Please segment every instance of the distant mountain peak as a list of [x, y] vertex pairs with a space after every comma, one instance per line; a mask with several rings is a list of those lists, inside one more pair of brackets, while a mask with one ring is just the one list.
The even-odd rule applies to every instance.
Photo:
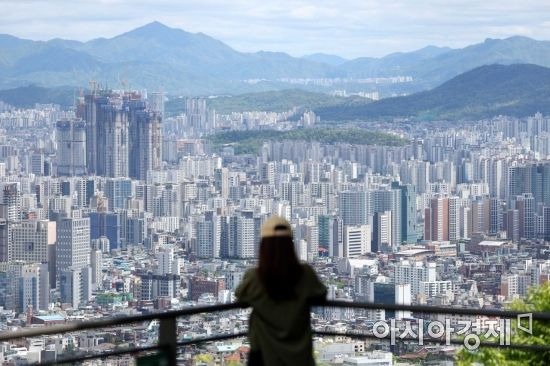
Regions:
[[124, 36], [150, 37], [163, 37], [175, 34], [188, 34], [183, 30], [179, 29], [170, 27], [158, 21], [154, 21], [149, 23], [129, 31], [117, 37]]
[[171, 30], [173, 29], [164, 24], [158, 21], [153, 21], [151, 22], [146, 24], [142, 26], [135, 29], [136, 30], [140, 29], [153, 30]]

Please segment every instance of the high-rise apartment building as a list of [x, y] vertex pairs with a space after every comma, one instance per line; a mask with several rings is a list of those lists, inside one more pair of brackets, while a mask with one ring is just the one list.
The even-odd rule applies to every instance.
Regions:
[[532, 194], [528, 193], [516, 197], [515, 202], [515, 207], [518, 211], [519, 219], [519, 234], [520, 238], [531, 239], [535, 237], [535, 209], [534, 198]]
[[186, 100], [186, 114], [189, 126], [198, 132], [203, 131], [207, 128], [208, 114], [206, 104], [206, 100], [201, 98], [191, 98]]
[[236, 224], [236, 256], [239, 258], [254, 258], [256, 255], [255, 229], [254, 220], [253, 218], [242, 217], [238, 217]]
[[88, 173], [111, 177], [132, 177], [136, 179], [145, 180], [149, 170], [159, 169], [162, 157], [162, 133], [161, 129], [162, 111], [157, 111], [161, 107], [154, 103], [155, 111], [147, 109], [147, 104], [138, 92], [115, 93], [104, 91], [94, 91], [85, 97], [84, 116], [86, 123], [86, 161]]
[[449, 241], [449, 197], [435, 197], [430, 200], [430, 206], [425, 210], [424, 237], [425, 240], [440, 241]]
[[127, 178], [112, 178], [106, 180], [104, 190], [105, 194], [108, 199], [108, 204], [109, 210], [114, 211], [118, 209], [123, 209], [126, 207], [126, 203], [129, 198], [132, 197], [132, 180]]
[[11, 224], [7, 221], [7, 206], [0, 203], [0, 262], [4, 262], [8, 261], [9, 249], [11, 238], [10, 228]]
[[449, 217], [448, 221], [449, 229], [449, 241], [453, 242], [457, 242], [461, 237], [461, 198], [454, 196], [449, 197]]
[[56, 155], [57, 167], [57, 176], [75, 176], [84, 175], [86, 171], [86, 125], [84, 121], [76, 119], [72, 119], [58, 121], [56, 125], [57, 153]]
[[90, 262], [90, 218], [61, 218], [57, 223], [56, 265], [58, 274], [62, 270], [71, 268], [78, 272], [81, 268], [89, 266]]
[[340, 193], [339, 198], [340, 216], [345, 226], [356, 225], [364, 225], [368, 224], [367, 208], [367, 192], [363, 191], [344, 191]]
[[152, 92], [148, 94], [147, 99], [149, 106], [149, 108], [152, 112], [160, 114], [162, 117], [164, 114], [164, 97], [165, 97], [163, 92]]
[[203, 258], [214, 258], [217, 253], [215, 253], [214, 232], [214, 222], [206, 220], [200, 220], [196, 222], [197, 248], [197, 253], [198, 257]]
[[159, 170], [162, 162], [162, 146], [161, 113], [154, 113], [144, 110], [140, 110], [131, 114], [132, 120], [130, 126], [130, 138], [129, 176], [135, 179], [142, 180], [146, 180], [148, 172], [154, 170]]
[[8, 222], [17, 222], [21, 220], [21, 191], [19, 182], [4, 182], [0, 184], [0, 203], [6, 206], [7, 210], [7, 214], [6, 218]]
[[409, 184], [401, 185], [394, 181], [391, 188], [400, 190], [401, 196], [400, 208], [401, 210], [400, 214], [401, 228], [401, 241], [405, 243], [415, 243], [417, 240], [416, 215], [416, 190], [414, 185]]
[[424, 263], [419, 261], [413, 262], [407, 260], [403, 260], [394, 266], [394, 278], [395, 284], [411, 284], [411, 293], [414, 298], [420, 291], [420, 282], [432, 282], [436, 281], [436, 263], [432, 262], [428, 262]]
[[383, 212], [376, 212], [373, 217], [373, 231], [372, 252], [391, 252], [392, 246], [392, 211], [385, 211]]
[[104, 176], [115, 177], [128, 177], [128, 113], [123, 107], [123, 102], [120, 97], [104, 92], [98, 94], [94, 91], [93, 93], [85, 97], [86, 143], [88, 173]]
[[471, 219], [472, 217], [471, 226], [472, 230], [471, 231], [472, 234], [480, 233], [484, 234], [490, 232], [490, 200], [487, 198], [477, 198], [471, 202]]

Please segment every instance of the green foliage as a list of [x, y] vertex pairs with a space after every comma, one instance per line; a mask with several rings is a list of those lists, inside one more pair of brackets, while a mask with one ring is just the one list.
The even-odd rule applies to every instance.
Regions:
[[49, 103], [58, 104], [65, 108], [74, 105], [74, 98], [79, 96], [79, 91], [74, 88], [69, 87], [49, 88], [45, 88], [34, 85], [4, 90], [0, 90], [0, 100], [1, 100], [17, 108], [32, 108], [37, 103], [41, 103], [45, 104]]
[[[208, 108], [215, 109], [217, 113], [224, 114], [228, 114], [233, 112], [256, 111], [284, 112], [290, 110], [295, 107], [302, 109], [312, 109], [322, 107], [366, 104], [371, 101], [369, 99], [358, 97], [349, 98], [333, 96], [328, 94], [312, 92], [295, 89], [290, 90], [270, 91], [244, 94], [232, 96], [225, 96], [207, 99]], [[184, 112], [185, 104], [185, 98], [178, 98], [167, 101], [165, 109], [170, 116]]]
[[[504, 348], [500, 349], [483, 347], [475, 351], [469, 351], [463, 348], [457, 355], [457, 361], [459, 366], [470, 365], [476, 363], [487, 366], [494, 366], [507, 365], [511, 366], [530, 365], [538, 365], [543, 366], [548, 365], [550, 358], [550, 352], [530, 351]], [[517, 300], [510, 305], [511, 310], [528, 313], [533, 312], [546, 312], [550, 311], [550, 282], [538, 287], [531, 288], [528, 295], [525, 300]], [[512, 329], [511, 344], [517, 344], [550, 345], [550, 328], [547, 322], [537, 321], [533, 321], [532, 326], [532, 335], [517, 329], [517, 320], [512, 320]], [[487, 339], [487, 341], [499, 341], [494, 339]]]
[[315, 141], [328, 144], [343, 143], [366, 145], [403, 146], [407, 141], [397, 136], [386, 133], [357, 128], [311, 128], [307, 129], [299, 129], [287, 131], [265, 130], [241, 131], [230, 131], [216, 134], [207, 137], [214, 147], [219, 148], [225, 145], [232, 145], [237, 154], [256, 154], [263, 143], [263, 142], [276, 140]]
[[193, 360], [195, 365], [206, 365], [211, 366], [209, 365], [214, 365], [214, 359], [212, 355], [206, 354], [199, 354], [195, 356], [194, 356]]
[[238, 361], [232, 360], [228, 360], [230, 361], [226, 361], [225, 364], [227, 366], [243, 366], [243, 363]]
[[490, 117], [497, 115], [527, 116], [539, 112], [546, 114], [550, 113], [550, 69], [539, 66], [523, 64], [518, 64], [509, 66], [497, 65], [483, 66], [460, 75], [429, 91], [418, 93], [403, 97], [389, 98], [365, 105], [320, 107], [314, 111], [324, 120], [340, 121], [345, 120], [362, 120], [383, 118], [408, 117], [423, 120], [450, 119], [476, 119]]

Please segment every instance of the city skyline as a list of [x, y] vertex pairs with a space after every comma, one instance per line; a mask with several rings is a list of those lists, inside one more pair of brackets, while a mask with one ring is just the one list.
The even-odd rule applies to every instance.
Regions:
[[[493, 358], [498, 363], [546, 364], [550, 347], [542, 322], [548, 318], [550, 282], [550, 20], [550, 5], [533, 2], [453, 0], [327, 1], [205, 1], [81, 0], [68, 1], [0, 0], [3, 21], [0, 25], [0, 333], [0, 365], [83, 363], [93, 365], [167, 364], [245, 366], [259, 356], [268, 365], [268, 351], [287, 343], [294, 356], [287, 363], [328, 365], [477, 364]], [[254, 316], [274, 304], [285, 313], [256, 331]], [[379, 59], [364, 57], [348, 61], [334, 56], [378, 56], [410, 50]], [[299, 344], [316, 353], [309, 363], [299, 361], [305, 353]], [[296, 331], [283, 330], [285, 321], [298, 326]], [[261, 335], [273, 336], [276, 341], [263, 342]]]
[[430, 45], [459, 48], [491, 38], [505, 38], [518, 35], [539, 39], [550, 39], [550, 22], [543, 17], [550, 11], [550, 5], [530, 0], [522, 3], [489, 1], [481, 4], [467, 0], [440, 3], [429, 1], [422, 2], [398, 1], [389, 3], [377, 1], [339, 3], [337, 8], [327, 1], [315, 3], [304, 1], [281, 4], [277, 2], [233, 2], [229, 5], [219, 1], [181, 3], [167, 0], [152, 3], [141, 1], [87, 1], [71, 2], [69, 8], [66, 1], [57, 0], [44, 3], [32, 1], [3, 1], [5, 9], [0, 32], [34, 40], [47, 40], [58, 38], [86, 41], [100, 37], [110, 38], [153, 21], [159, 21], [169, 26], [195, 33], [201, 32], [220, 40], [239, 51], [249, 52], [266, 51], [285, 52], [295, 57], [317, 53], [326, 53], [348, 58], [365, 57], [379, 57], [395, 52], [408, 52]]

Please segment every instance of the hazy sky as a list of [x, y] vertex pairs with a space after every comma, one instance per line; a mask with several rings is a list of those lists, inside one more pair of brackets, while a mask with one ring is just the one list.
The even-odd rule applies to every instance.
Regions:
[[486, 38], [502, 38], [514, 35], [523, 35], [539, 39], [550, 39], [550, 0], [382, 0], [330, 1], [326, 0], [304, 1], [260, 0], [131, 0], [0, 0], [0, 33], [8, 33], [24, 38], [45, 40], [57, 37], [84, 40], [100, 37], [111, 37], [155, 20], [192, 32], [203, 32], [226, 43], [239, 51], [283, 51], [295, 56], [319, 52], [336, 54], [347, 57], [378, 56], [397, 51], [410, 51], [430, 44], [442, 46], [459, 47], [482, 41]]

